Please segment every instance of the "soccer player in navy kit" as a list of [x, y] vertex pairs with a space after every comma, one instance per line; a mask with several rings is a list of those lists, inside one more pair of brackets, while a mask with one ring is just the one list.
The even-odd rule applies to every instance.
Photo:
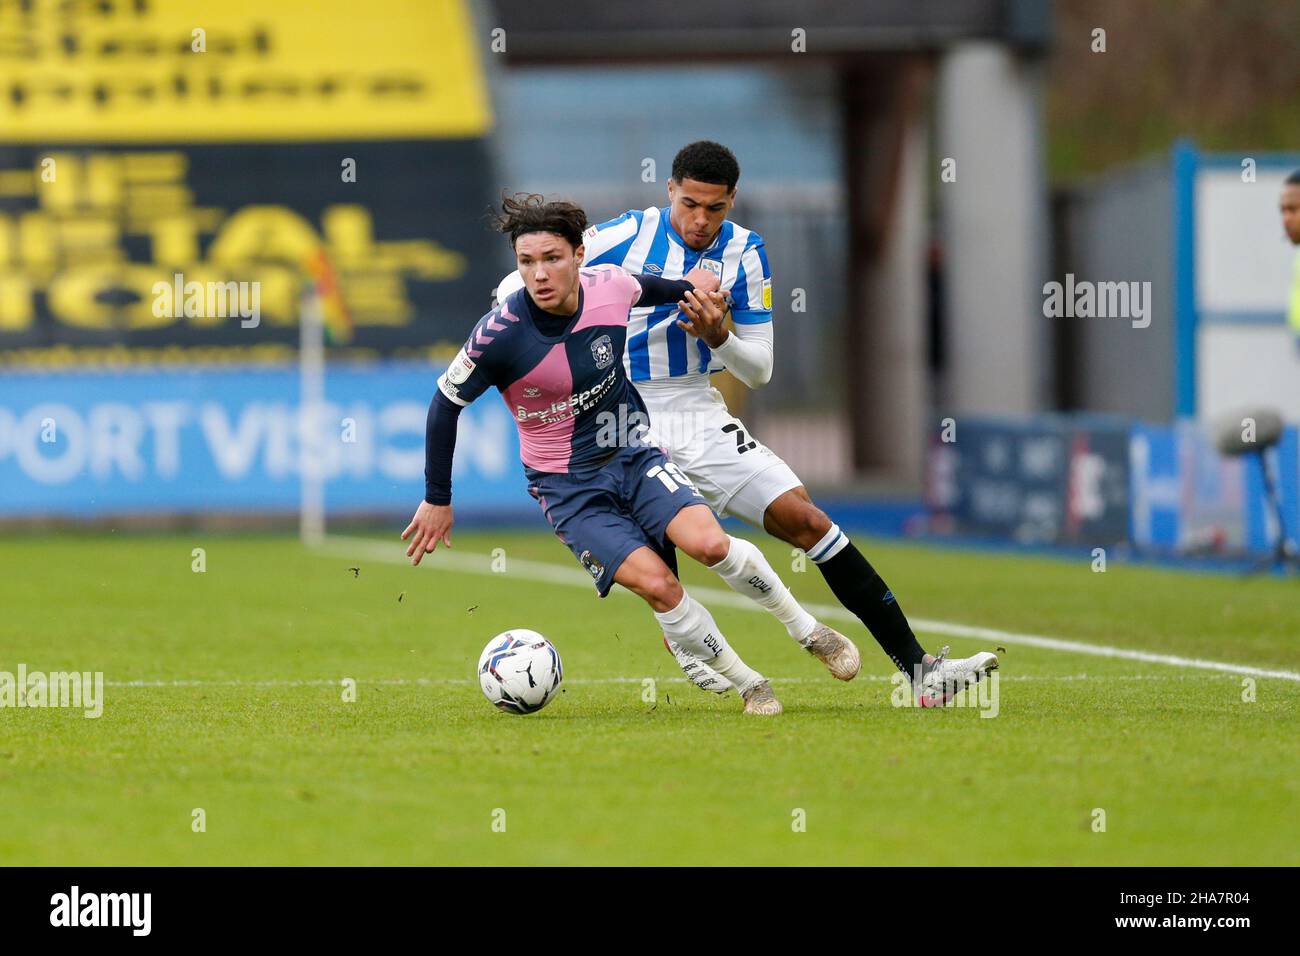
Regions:
[[[464, 347], [441, 377], [429, 411], [426, 436], [426, 494], [401, 539], [410, 539], [407, 554], [415, 565], [441, 541], [450, 547], [452, 462], [459, 410], [495, 385], [515, 417], [529, 488], [551, 526], [592, 576], [602, 598], [616, 582], [640, 595], [652, 608], [663, 632], [729, 681], [742, 694], [746, 713], [777, 715], [782, 709], [767, 680], [747, 666], [729, 645], [708, 611], [685, 592], [670, 565], [674, 545], [708, 566], [721, 566], [734, 547], [701, 495], [660, 449], [648, 444], [636, 429], [610, 432], [608, 423], [645, 420], [645, 405], [625, 374], [623, 359], [629, 310], [635, 305], [697, 300], [693, 290], [717, 291], [717, 277], [702, 269], [675, 280], [631, 275], [615, 265], [582, 268], [585, 215], [577, 206], [521, 195], [505, 200], [498, 227], [510, 236], [524, 286], [479, 320]], [[751, 580], [727, 581], [739, 591], [756, 587]], [[765, 599], [781, 599], [780, 589], [765, 585]], [[746, 563], [736, 575], [755, 570]]]

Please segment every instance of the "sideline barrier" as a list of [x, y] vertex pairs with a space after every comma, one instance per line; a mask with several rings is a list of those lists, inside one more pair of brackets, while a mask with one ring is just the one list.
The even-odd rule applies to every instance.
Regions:
[[[299, 500], [300, 452], [305, 417], [300, 415], [297, 368], [207, 369], [13, 373], [0, 377], [0, 516], [90, 517], [115, 514], [185, 512], [296, 512]], [[412, 511], [424, 495], [424, 420], [440, 369], [421, 363], [393, 363], [362, 367], [332, 367], [327, 377], [326, 401], [316, 429], [328, 514]], [[536, 507], [526, 493], [515, 426], [501, 401], [490, 395], [466, 409], [460, 420], [454, 479], [457, 505], [479, 509], [531, 511]]]

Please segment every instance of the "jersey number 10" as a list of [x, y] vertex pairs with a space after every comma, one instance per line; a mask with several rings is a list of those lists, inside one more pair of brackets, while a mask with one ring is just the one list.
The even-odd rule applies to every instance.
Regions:
[[676, 464], [669, 462], [662, 466], [656, 465], [646, 473], [646, 478], [657, 478], [662, 482], [669, 493], [676, 492], [680, 486], [684, 485], [693, 491], [697, 491], [694, 486]]

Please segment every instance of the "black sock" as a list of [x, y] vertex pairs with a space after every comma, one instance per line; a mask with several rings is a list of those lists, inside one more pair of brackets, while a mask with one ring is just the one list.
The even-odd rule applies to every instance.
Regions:
[[896, 599], [883, 580], [853, 543], [849, 542], [837, 555], [817, 565], [839, 602], [859, 618], [898, 668], [914, 680], [920, 669], [924, 653]]

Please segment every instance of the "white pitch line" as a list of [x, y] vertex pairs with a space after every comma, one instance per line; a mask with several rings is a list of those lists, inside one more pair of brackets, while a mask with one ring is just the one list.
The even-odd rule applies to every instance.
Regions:
[[[338, 687], [341, 679], [261, 679], [257, 680], [139, 679], [123, 681], [105, 681], [104, 686], [120, 688], [209, 687], [251, 687], [255, 688]], [[1145, 674], [1141, 675], [1000, 675], [998, 680], [1012, 682], [1147, 681], [1218, 680], [1229, 676], [1215, 674], [1189, 675]], [[465, 686], [478, 684], [474, 679], [430, 678], [382, 679], [356, 679], [357, 684], [384, 686], [417, 686], [424, 687], [442, 685]], [[686, 677], [658, 677], [648, 676], [579, 679], [566, 679], [565, 684], [600, 685], [642, 684], [648, 678], [660, 683], [689, 684]], [[772, 682], [780, 684], [826, 683], [825, 678], [789, 677], [772, 677]], [[890, 683], [892, 675], [858, 675], [855, 681]]]
[[[971, 638], [1069, 653], [1300, 682], [1300, 672], [1268, 669], [1224, 662], [1093, 644], [1057, 638], [920, 618], [909, 618], [914, 629], [938, 635]], [[366, 559], [395, 564], [410, 564], [404, 553], [405, 543], [395, 540], [392, 544], [372, 539], [329, 537], [311, 549], [317, 553]], [[507, 573], [529, 580], [593, 590], [590, 576], [572, 567], [561, 567], [551, 563], [506, 557]], [[446, 571], [482, 575], [501, 574], [493, 570], [494, 559], [488, 555], [441, 549], [424, 557], [422, 564]], [[764, 610], [747, 598], [732, 591], [692, 585], [690, 592], [704, 603], [758, 611]], [[838, 605], [804, 604], [806, 609], [820, 619], [858, 620], [855, 615]], [[617, 589], [610, 593], [636, 597], [629, 592]]]

